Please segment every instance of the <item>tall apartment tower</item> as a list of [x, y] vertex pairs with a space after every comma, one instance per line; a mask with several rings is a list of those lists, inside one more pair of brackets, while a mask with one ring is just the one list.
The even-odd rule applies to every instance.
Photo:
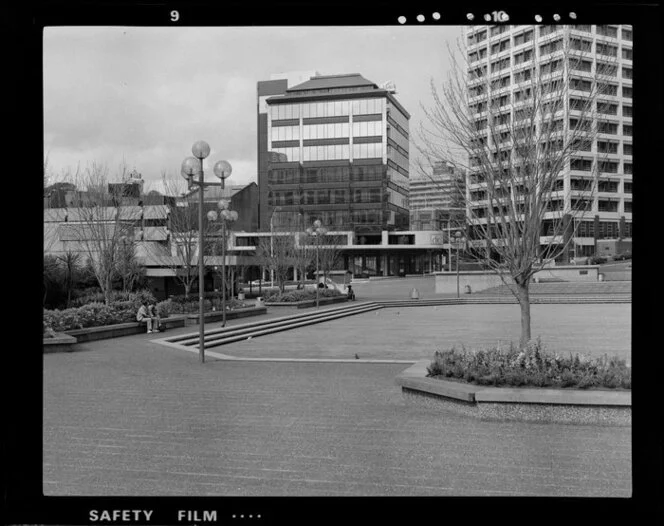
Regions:
[[[595, 140], [583, 150], [575, 152], [560, 174], [567, 207], [572, 199], [583, 198], [583, 192], [598, 174], [598, 186], [590, 209], [577, 222], [571, 249], [561, 259], [593, 255], [598, 252], [600, 241], [604, 248], [613, 243], [613, 250], [631, 249], [632, 222], [632, 27], [625, 25], [592, 26], [588, 25], [564, 26], [497, 26], [470, 27], [467, 32], [467, 52], [470, 69], [485, 67], [490, 82], [501, 90], [509, 104], [514, 104], [515, 96], [528, 82], [524, 70], [551, 63], [562, 54], [565, 43], [569, 43], [569, 49], [581, 51], [586, 54], [568, 76], [570, 97], [582, 98], [590, 92], [596, 69], [601, 68], [604, 88], [600, 94], [592, 118], [599, 132]], [[479, 94], [473, 90], [473, 79], [469, 77], [469, 102], [471, 106], [487, 98], [487, 93]], [[567, 104], [565, 118], [574, 117]], [[469, 183], [469, 195], [472, 195], [473, 185]], [[478, 84], [487, 80], [478, 78]]]
[[383, 88], [356, 73], [340, 75], [314, 75], [302, 83], [288, 87], [285, 80], [275, 80], [259, 83], [258, 172], [260, 192], [260, 230], [281, 229], [303, 230], [318, 218], [330, 231], [353, 231], [359, 235], [379, 235], [382, 230], [406, 230], [409, 224], [408, 205], [409, 144], [408, 125], [410, 115], [396, 99], [393, 87], [386, 84]]

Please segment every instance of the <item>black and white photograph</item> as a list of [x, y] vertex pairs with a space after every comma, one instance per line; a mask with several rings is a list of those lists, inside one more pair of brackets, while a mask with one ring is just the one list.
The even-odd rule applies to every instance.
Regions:
[[[632, 416], [632, 365], [648, 368], [634, 343], [632, 264], [657, 280], [656, 251], [633, 250], [633, 166], [648, 172], [637, 140], [648, 128], [633, 131], [641, 81], [653, 86], [638, 66], [639, 25], [627, 16], [606, 21], [572, 8], [520, 11], [469, 7], [452, 20], [442, 7], [396, 11], [388, 23], [284, 23], [204, 20], [173, 4], [150, 23], [45, 23], [41, 33], [43, 180], [42, 347], [40, 357], [40, 485], [43, 498], [95, 497], [78, 510], [74, 524], [191, 524], [276, 521], [261, 497], [434, 497], [595, 499], [629, 502], [635, 495], [636, 440]], [[114, 505], [119, 498], [253, 497], [232, 508], [206, 499], [162, 513], [147, 500]]]

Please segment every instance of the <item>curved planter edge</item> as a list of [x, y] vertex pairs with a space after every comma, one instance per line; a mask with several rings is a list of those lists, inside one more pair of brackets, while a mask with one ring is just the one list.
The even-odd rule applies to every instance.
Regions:
[[487, 420], [570, 423], [574, 424], [631, 425], [631, 391], [619, 391], [556, 389], [484, 387], [460, 382], [435, 379], [426, 377], [430, 360], [421, 360], [398, 375], [394, 382], [401, 387], [403, 396], [407, 402], [435, 409], [445, 409], [461, 414]]

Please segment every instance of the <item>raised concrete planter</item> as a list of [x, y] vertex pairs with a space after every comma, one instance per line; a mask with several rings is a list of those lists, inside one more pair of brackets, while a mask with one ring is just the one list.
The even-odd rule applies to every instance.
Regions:
[[[130, 335], [146, 333], [146, 324], [137, 322], [128, 322], [128, 323], [68, 330], [64, 333], [74, 337], [80, 342], [94, 341], [98, 340]], [[170, 316], [167, 318], [162, 318], [161, 322], [166, 328], [185, 327], [186, 316]]]
[[394, 382], [402, 388], [402, 394], [407, 402], [435, 409], [442, 409], [486, 420], [498, 420], [627, 426], [631, 425], [631, 391], [615, 390], [544, 389], [532, 388], [502, 388], [479, 386], [457, 381], [436, 379], [426, 377], [429, 360], [424, 360], [417, 363], [397, 376]]
[[[308, 300], [296, 302], [271, 302], [265, 303], [266, 306], [273, 307], [294, 307], [299, 309], [312, 307], [316, 305], [315, 299], [313, 300]], [[319, 305], [324, 305], [338, 303], [342, 303], [348, 301], [347, 296], [339, 296], [337, 297], [331, 297], [319, 298]]]
[[[595, 265], [588, 266], [578, 265], [576, 266], [551, 266], [543, 268], [532, 277], [534, 281], [594, 282], [598, 281], [598, 272], [599, 266]], [[492, 271], [460, 271], [458, 274], [459, 288], [462, 294], [468, 286], [473, 293], [499, 286], [504, 284], [499, 275]], [[440, 294], [457, 293], [457, 272], [435, 272], [435, 293]], [[508, 278], [508, 282], [512, 281]]]
[[43, 338], [43, 353], [72, 352], [76, 350], [75, 345], [77, 342], [77, 338], [73, 336], [63, 333], [56, 333], [55, 337], [51, 338]]
[[[264, 306], [257, 307], [250, 307], [231, 310], [226, 310], [226, 319], [228, 320], [254, 316], [265, 314], [268, 309]], [[223, 318], [223, 311], [212, 311], [204, 314], [205, 323], [221, 321]], [[188, 314], [187, 319], [192, 323], [199, 324], [199, 314]]]

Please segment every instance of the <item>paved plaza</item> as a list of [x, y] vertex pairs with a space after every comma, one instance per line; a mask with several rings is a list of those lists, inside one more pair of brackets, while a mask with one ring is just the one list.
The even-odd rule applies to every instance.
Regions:
[[[145, 334], [79, 344], [80, 352], [44, 355], [44, 491], [46, 495], [165, 495], [272, 496], [342, 495], [395, 496], [509, 495], [630, 497], [632, 487], [631, 428], [483, 421], [406, 404], [393, 378], [408, 366], [401, 364], [262, 362], [230, 362], [212, 358], [200, 365], [197, 355], [154, 343], [155, 335]], [[288, 331], [252, 340], [257, 355], [269, 348], [278, 353], [328, 355], [351, 352], [384, 356], [420, 345], [409, 357], [427, 356], [432, 333], [466, 322], [455, 334], [474, 334], [481, 325], [499, 331], [506, 321], [490, 322], [489, 309], [510, 306], [477, 306], [448, 307], [442, 324], [416, 314], [421, 308], [403, 309], [398, 317], [392, 308]], [[602, 325], [572, 321], [592, 315], [567, 312], [564, 324], [557, 318], [558, 328], [565, 329], [573, 342], [603, 333], [607, 342], [629, 333], [629, 306], [613, 305], [538, 306], [556, 308], [559, 317], [570, 308], [597, 310], [596, 318], [607, 318]], [[550, 313], [534, 313], [534, 326], [551, 322]], [[234, 355], [247, 341], [218, 348]], [[196, 325], [167, 333], [196, 332]], [[622, 328], [606, 333], [621, 318]], [[409, 331], [400, 322], [416, 323]]]

